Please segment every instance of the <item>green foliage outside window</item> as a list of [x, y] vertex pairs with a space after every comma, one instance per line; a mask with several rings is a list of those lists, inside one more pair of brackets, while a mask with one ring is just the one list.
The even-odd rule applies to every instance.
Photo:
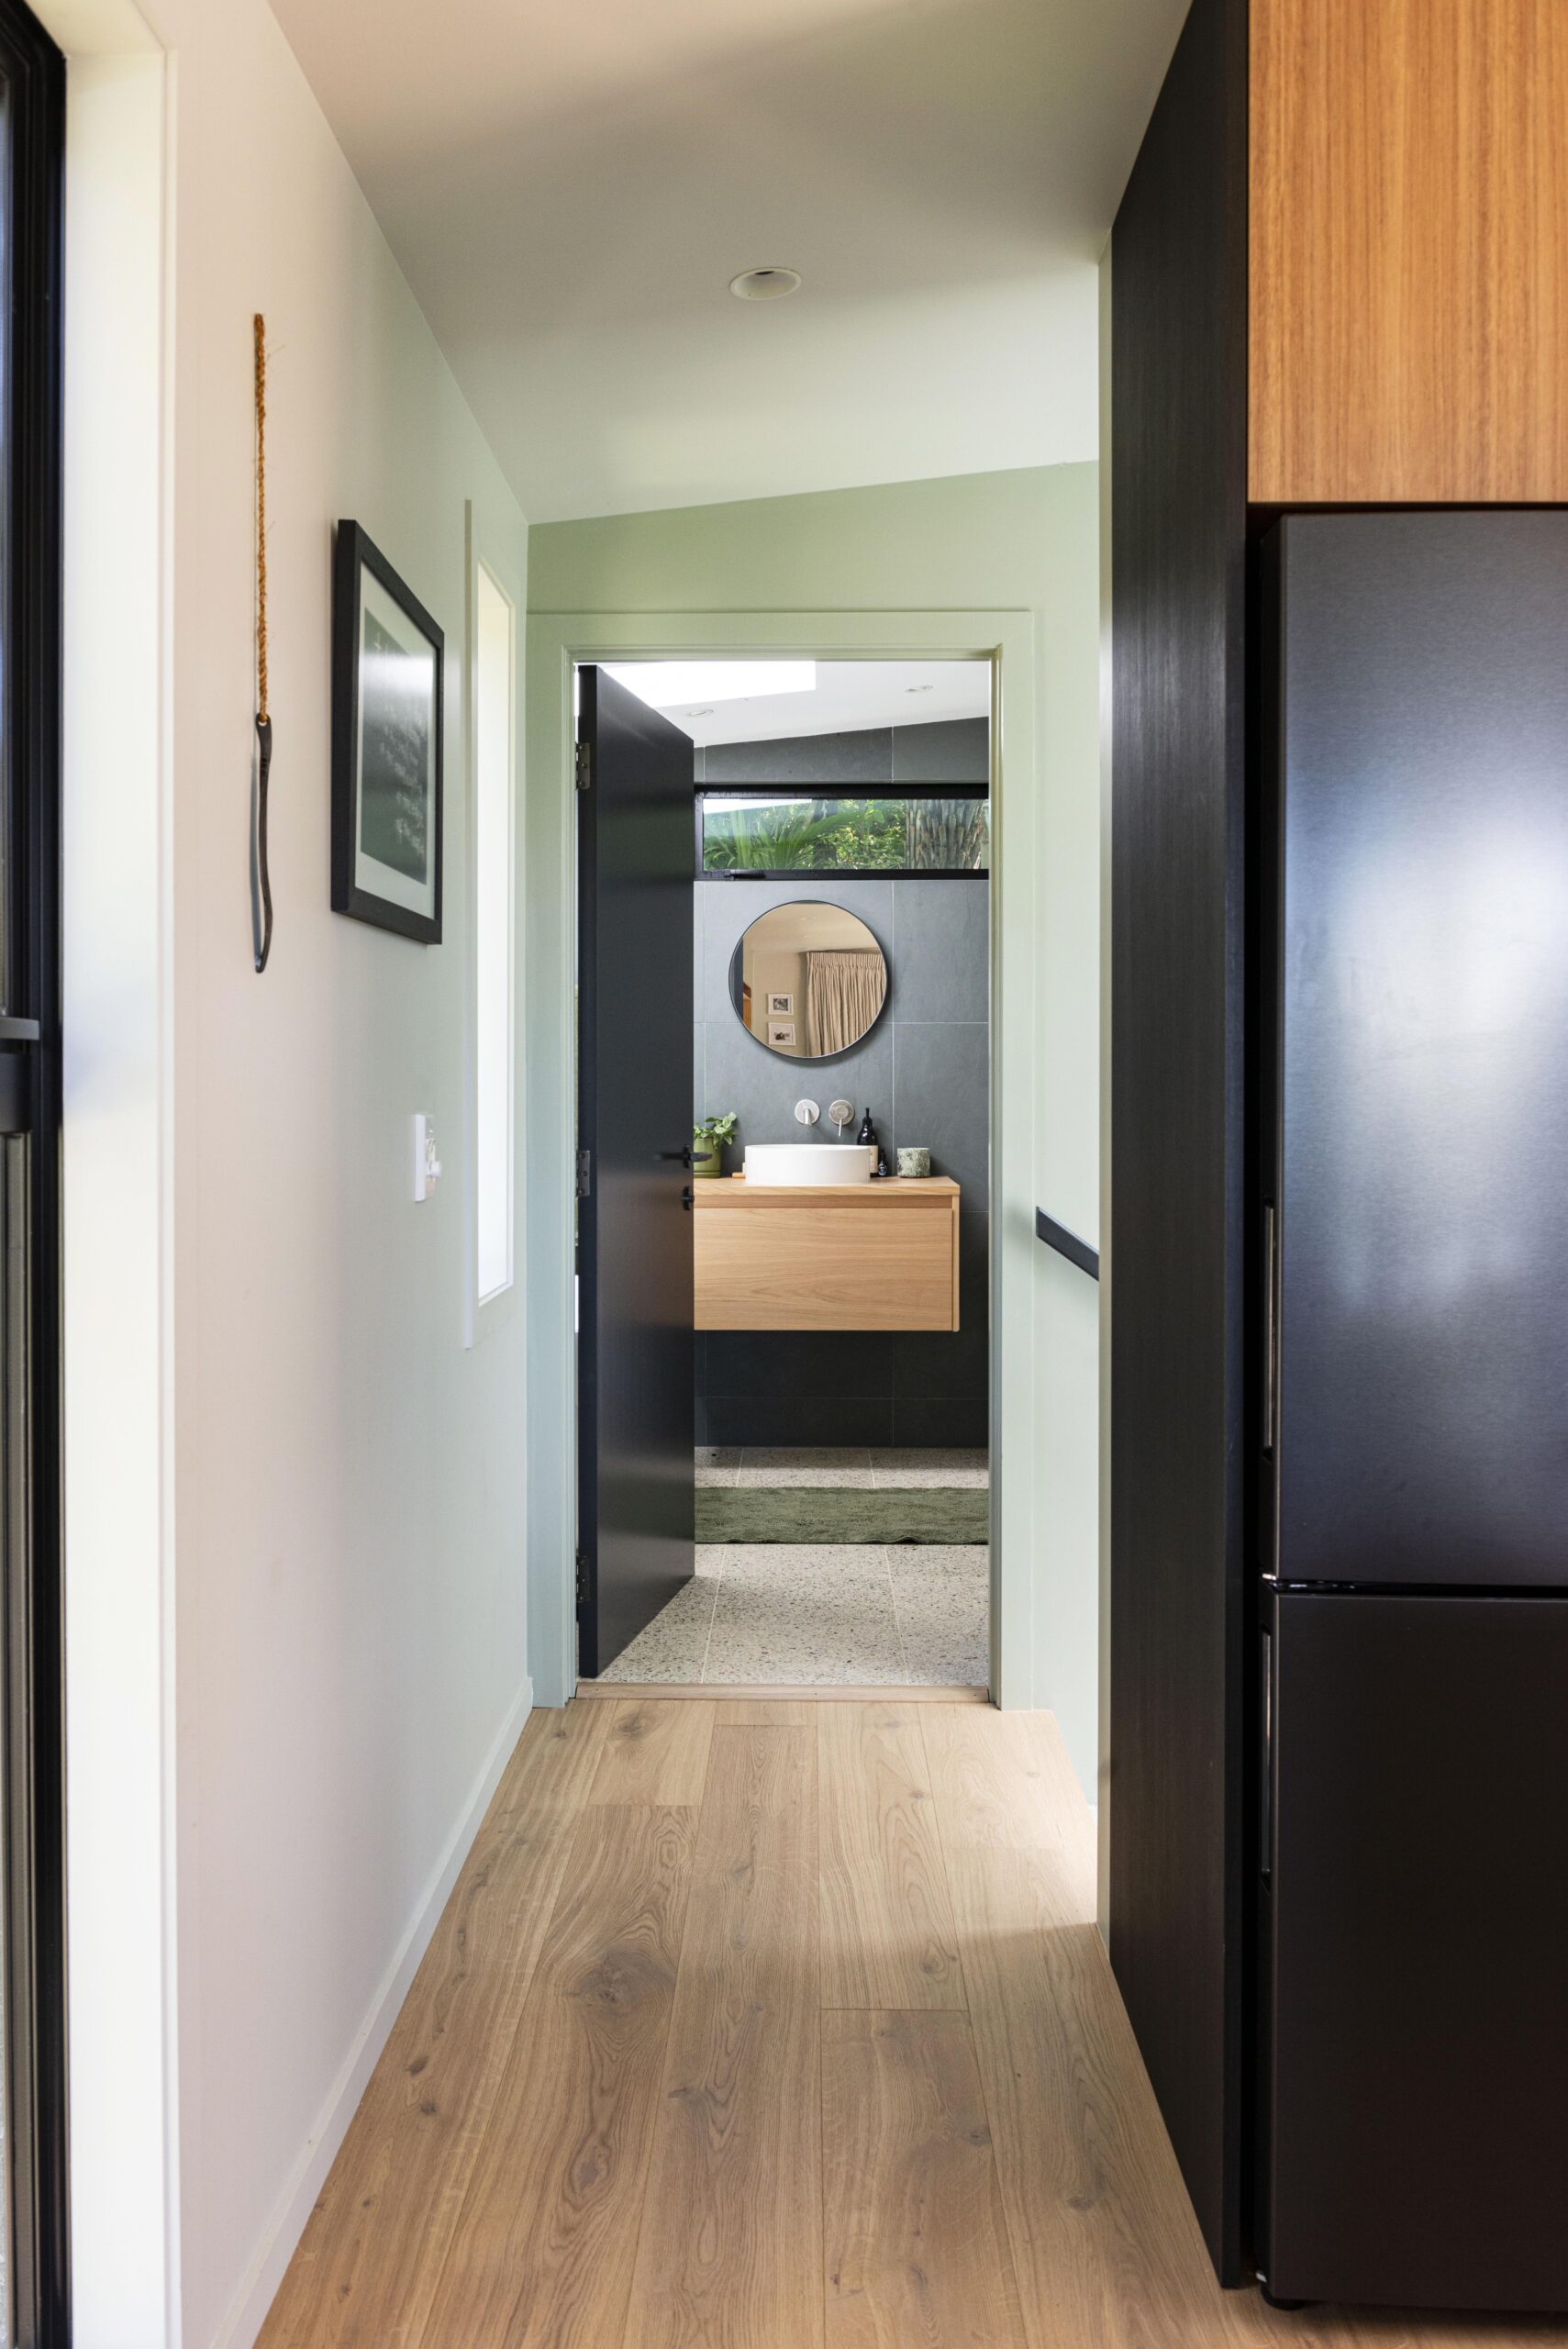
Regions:
[[986, 870], [988, 866], [988, 805], [981, 799], [912, 800], [875, 797], [863, 799], [807, 800], [704, 812], [704, 865], [706, 870], [864, 871]]

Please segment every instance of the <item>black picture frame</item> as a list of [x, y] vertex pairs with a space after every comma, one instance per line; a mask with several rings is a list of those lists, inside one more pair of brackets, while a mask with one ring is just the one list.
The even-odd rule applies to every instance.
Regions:
[[[334, 910], [425, 944], [441, 943], [444, 834], [444, 633], [359, 523], [344, 518], [337, 526], [333, 572], [331, 826], [331, 906]], [[369, 623], [389, 640], [392, 649], [415, 657], [419, 639], [429, 651], [432, 668], [428, 696], [399, 718], [395, 700], [382, 711], [383, 772], [388, 781], [376, 796], [380, 839], [402, 850], [401, 870], [366, 847], [362, 774], [367, 581], [371, 582]], [[419, 735], [407, 739], [410, 722], [423, 727], [425, 782], [417, 814], [410, 803], [409, 776], [398, 786], [397, 761], [419, 751]], [[417, 862], [423, 843], [423, 872]]]

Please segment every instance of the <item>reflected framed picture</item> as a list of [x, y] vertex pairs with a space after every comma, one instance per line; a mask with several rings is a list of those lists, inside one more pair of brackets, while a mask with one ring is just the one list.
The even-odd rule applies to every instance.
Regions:
[[796, 1039], [795, 1024], [793, 1020], [787, 1021], [769, 1020], [767, 1031], [767, 1040], [770, 1046], [775, 1049], [791, 1051], [795, 1049]]
[[770, 993], [767, 1001], [769, 1016], [778, 1015], [785, 1018], [793, 1017], [795, 1008], [793, 993]]
[[332, 814], [331, 908], [426, 944], [441, 942], [444, 634], [358, 523], [344, 519], [338, 526], [334, 562], [332, 675]]

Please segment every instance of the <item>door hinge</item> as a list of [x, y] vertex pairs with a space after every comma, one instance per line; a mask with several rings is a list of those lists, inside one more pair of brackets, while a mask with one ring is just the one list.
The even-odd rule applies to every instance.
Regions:
[[591, 789], [592, 776], [592, 760], [591, 746], [588, 740], [583, 739], [575, 744], [575, 787], [580, 793]]
[[590, 1196], [592, 1174], [591, 1151], [582, 1148], [576, 1154], [576, 1195], [579, 1199], [585, 1199]]
[[575, 1595], [577, 1607], [580, 1610], [586, 1606], [589, 1597], [589, 1563], [586, 1553], [579, 1548], [575, 1557]]

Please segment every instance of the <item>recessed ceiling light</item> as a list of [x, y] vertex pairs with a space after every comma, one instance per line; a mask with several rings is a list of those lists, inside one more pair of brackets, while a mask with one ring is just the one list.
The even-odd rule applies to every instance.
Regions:
[[929, 692], [933, 689], [930, 683], [911, 685], [905, 688], [906, 694], [917, 694]]
[[801, 273], [795, 269], [774, 265], [756, 267], [742, 272], [730, 281], [729, 289], [737, 298], [748, 301], [766, 301], [781, 298], [797, 291], [802, 283]]
[[689, 717], [698, 718], [714, 714], [713, 705], [688, 709], [685, 714]]

